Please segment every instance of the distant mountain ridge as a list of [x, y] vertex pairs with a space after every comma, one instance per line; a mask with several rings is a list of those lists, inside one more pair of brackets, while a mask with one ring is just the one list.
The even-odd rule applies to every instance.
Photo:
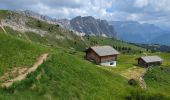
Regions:
[[170, 46], [170, 32], [166, 34], [163, 34], [151, 40], [152, 43], [158, 43], [156, 44], [166, 45]]
[[116, 32], [115, 32], [113, 27], [111, 25], [110, 26], [106, 20], [95, 19], [94, 17], [90, 16], [83, 17], [79, 16], [74, 18], [70, 21], [71, 26], [73, 29], [74, 30], [75, 30], [81, 33], [87, 33], [85, 34], [89, 35], [93, 34], [99, 36], [103, 36], [114, 37], [112, 38], [116, 37]]
[[40, 20], [44, 21], [51, 24], [58, 24], [56, 20], [58, 19], [52, 18], [46, 15], [42, 15], [33, 11], [29, 10], [26, 10], [22, 11], [18, 10], [14, 12], [21, 14], [22, 14], [28, 17], [32, 17], [37, 19]]
[[94, 17], [90, 16], [83, 17], [79, 16], [76, 17], [70, 20], [64, 19], [56, 21], [61, 24], [67, 28], [72, 30], [81, 34], [88, 35], [93, 35], [100, 36], [109, 37], [116, 38], [116, 33], [113, 26], [109, 25], [109, 24], [106, 20], [96, 19]]
[[95, 19], [94, 17], [90, 16], [83, 17], [79, 16], [76, 17], [70, 20], [66, 19], [60, 19], [52, 18], [48, 16], [39, 14], [35, 12], [28, 10], [24, 10], [26, 11], [15, 11], [18, 13], [22, 14], [26, 16], [35, 18], [40, 20], [45, 21], [51, 24], [58, 24], [64, 28], [66, 28], [73, 31], [78, 35], [82, 35], [80, 36], [87, 35], [92, 35], [108, 37], [116, 38], [116, 32], [114, 30], [113, 26], [109, 25], [107, 21], [105, 20]]
[[60, 19], [52, 18], [48, 16], [39, 14], [35, 12], [28, 10], [24, 10], [26, 11], [14, 11], [21, 14], [22, 14], [26, 16], [35, 18], [39, 20], [44, 21], [50, 24], [60, 25], [62, 27], [66, 29], [68, 29], [72, 31], [76, 34], [80, 36], [89, 35], [93, 35], [106, 37], [117, 38], [117, 39], [133, 43], [138, 43], [153, 44], [158, 43], [156, 44], [170, 45], [170, 39], [169, 41], [170, 35], [170, 31], [165, 30], [153, 24], [150, 24], [146, 23], [142, 24], [136, 21], [111, 21], [109, 22], [105, 20], [97, 19], [91, 16], [86, 16], [84, 17], [78, 16], [70, 20], [68, 19]]
[[163, 36], [164, 36], [168, 34], [170, 34], [170, 32], [164, 30], [158, 27], [153, 24], [148, 24], [146, 23], [142, 24], [138, 22], [134, 21], [113, 21], [109, 23], [114, 26], [115, 30], [116, 30], [118, 39], [123, 40], [128, 42], [137, 43], [157, 43], [161, 44], [160, 38], [158, 37]]

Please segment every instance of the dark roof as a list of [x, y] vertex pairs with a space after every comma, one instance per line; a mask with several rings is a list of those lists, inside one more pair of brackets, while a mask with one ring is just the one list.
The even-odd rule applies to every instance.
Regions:
[[147, 63], [156, 62], [162, 62], [163, 60], [158, 56], [147, 56], [143, 57], [139, 57], [142, 59]]
[[119, 52], [110, 46], [95, 46], [90, 48], [92, 49], [92, 50], [96, 52], [99, 56], [105, 56], [112, 55], [116, 55], [121, 54]]

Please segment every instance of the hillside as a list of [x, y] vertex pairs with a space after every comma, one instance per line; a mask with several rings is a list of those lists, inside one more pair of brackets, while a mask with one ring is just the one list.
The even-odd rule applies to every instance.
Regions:
[[[133, 58], [129, 59], [130, 55], [120, 55], [119, 60], [119, 66], [116, 68], [111, 68], [112, 72], [109, 70], [110, 68], [105, 68], [99, 67], [83, 59], [83, 57], [84, 53], [80, 52], [73, 52], [67, 49], [63, 49], [59, 48], [61, 49], [53, 49], [56, 51], [47, 51], [52, 53], [51, 54], [47, 61], [42, 65], [39, 67], [37, 71], [31, 74], [24, 80], [20, 82], [15, 83], [12, 87], [8, 88], [0, 89], [0, 94], [1, 92], [0, 98], [3, 99], [7, 100], [12, 99], [26, 99], [24, 98], [40, 100], [39, 99], [43, 100], [50, 99], [71, 99], [69, 98], [76, 99], [111, 99], [109, 98], [116, 99], [120, 99], [124, 100], [126, 98], [134, 98], [133, 95], [135, 95], [136, 91], [138, 91], [137, 87], [130, 86], [127, 81], [127, 79], [121, 76], [120, 72], [125, 71], [129, 68], [133, 67], [136, 62], [135, 61], [136, 56], [133, 56]], [[156, 93], [149, 92], [149, 96], [147, 91], [143, 91], [139, 89], [139, 93], [142, 92], [141, 99], [142, 97], [149, 98], [159, 98]], [[161, 98], [167, 98], [165, 97], [160, 94]], [[128, 63], [126, 62], [132, 62], [130, 63], [126, 64]], [[134, 91], [135, 93], [131, 95]], [[165, 58], [164, 56], [161, 57]]]
[[69, 49], [76, 49], [74, 50], [84, 51], [86, 47], [88, 47], [92, 45], [98, 45], [93, 43], [94, 42], [98, 40], [96, 39], [100, 39], [100, 43], [98, 44], [107, 45], [112, 45], [113, 47], [113, 43], [115, 46], [126, 45], [131, 47], [142, 49], [138, 47], [130, 45], [130, 44], [119, 41], [114, 40], [105, 38], [100, 36], [95, 39], [96, 38], [90, 38], [95, 41], [88, 41], [90, 40], [86, 39], [86, 36], [83, 38], [79, 36], [78, 36], [72, 31], [70, 31], [61, 27], [60, 25], [56, 24], [50, 24], [35, 18], [28, 16], [23, 15], [23, 14], [11, 11], [6, 11], [2, 10], [0, 15], [4, 15], [1, 17], [1, 23], [5, 30], [6, 30], [7, 34], [10, 34], [16, 37], [24, 39], [28, 41], [30, 41], [46, 45], [52, 47], [61, 47]]
[[21, 40], [14, 37], [9, 36], [11, 35], [6, 35], [2, 32], [0, 32], [0, 43], [1, 47], [0, 52], [0, 62], [1, 60], [0, 67], [0, 75], [4, 74], [4, 72], [12, 68], [17, 67], [23, 67], [28, 66], [28, 67], [32, 65], [34, 60], [42, 53], [43, 53], [49, 50], [49, 49], [44, 47], [40, 45], [35, 45], [37, 44], [30, 43], [27, 41]]
[[39, 43], [53, 47], [58, 47], [58, 46], [66, 48], [73, 48], [79, 50], [84, 50], [84, 49], [86, 45], [85, 43], [80, 36], [75, 35], [72, 31], [67, 30], [61, 27], [60, 26], [60, 25], [45, 23], [47, 22], [43, 21], [18, 13], [11, 11], [9, 11], [1, 10], [0, 13], [1, 24], [7, 32], [7, 33], [12, 35], [29, 41], [33, 41], [37, 43]]
[[96, 19], [94, 17], [90, 16], [86, 16], [84, 17], [78, 16], [70, 20], [68, 19], [58, 19], [52, 18], [48, 16], [39, 14], [35, 12], [28, 10], [24, 10], [26, 11], [14, 11], [17, 13], [21, 14], [25, 16], [34, 18], [39, 20], [44, 21], [50, 24], [57, 24], [61, 25], [61, 27], [71, 30], [75, 31], [76, 34], [81, 35], [90, 35], [103, 36], [107, 36], [116, 38], [116, 32], [115, 32], [113, 27], [111, 25], [110, 26], [106, 20]]
[[[14, 83], [11, 87], [7, 88], [0, 88], [0, 99], [7, 100], [23, 100], [27, 99], [32, 100], [45, 100], [52, 99], [50, 100], [63, 99], [85, 100], [89, 99], [92, 100], [96, 99], [103, 100], [111, 99], [120, 100], [135, 100], [139, 99], [146, 100], [166, 100], [170, 99], [169, 88], [168, 84], [169, 82], [169, 72], [168, 72], [170, 63], [169, 58], [170, 58], [170, 54], [168, 53], [157, 52], [153, 53], [143, 48], [116, 39], [94, 36], [86, 36], [82, 37], [78, 36], [73, 32], [63, 28], [57, 24], [50, 24], [45, 21], [40, 20], [14, 12], [10, 11], [0, 11], [1, 26], [0, 31], [0, 44], [2, 47], [0, 50], [0, 58], [1, 76], [9, 70], [13, 71], [13, 68], [22, 67], [26, 66], [31, 67], [35, 61], [35, 59], [44, 53], [48, 53], [49, 55], [47, 59], [44, 63], [40, 65], [36, 71], [29, 74], [28, 75], [25, 80], [19, 81]], [[84, 59], [84, 52], [85, 48], [97, 45], [110, 45], [122, 53], [118, 57], [117, 67], [116, 68], [100, 66], [90, 62]], [[153, 70], [148, 71], [144, 77], [146, 81], [147, 89], [142, 89], [139, 82], [139, 78], [141, 78], [146, 69], [139, 67], [137, 64], [136, 58], [146, 55], [157, 55], [164, 59], [164, 61], [160, 69], [159, 68], [153, 68]], [[132, 85], [128, 84], [128, 81], [133, 78], [137, 84]], [[1, 29], [3, 27], [5, 31]]]
[[[38, 100], [41, 99], [43, 100], [52, 98], [65, 99], [73, 98], [76, 99], [110, 99], [108, 98], [117, 99], [123, 99], [127, 97], [131, 97], [130, 93], [132, 92], [130, 91], [136, 91], [135, 87], [128, 85], [127, 81], [128, 80], [124, 78], [119, 74], [120, 72], [132, 67], [136, 60], [132, 61], [134, 57], [131, 59], [126, 59], [131, 55], [121, 55], [119, 59], [120, 62], [118, 67], [114, 69], [111, 69], [114, 71], [110, 71], [106, 68], [99, 67], [83, 59], [83, 57], [84, 53], [80, 52], [73, 52], [69, 50], [65, 49], [55, 49], [55, 53], [54, 51], [47, 51], [52, 53], [51, 54], [47, 61], [42, 65], [39, 67], [37, 71], [29, 75], [24, 81], [15, 83], [13, 86], [7, 89], [0, 89], [0, 94], [1, 92], [0, 98], [8, 100], [9, 99], [23, 99], [27, 97], [29, 99], [34, 99]], [[127, 65], [129, 66], [125, 66], [125, 63], [130, 61], [132, 62]], [[151, 92], [150, 94], [155, 95], [156, 95]], [[21, 43], [24, 40], [20, 40]], [[145, 94], [146, 96], [146, 92], [142, 92]], [[9, 43], [11, 40], [10, 38]], [[24, 59], [26, 60], [25, 56]]]
[[[123, 97], [129, 93], [125, 92], [130, 89], [130, 86], [129, 86], [124, 78], [118, 75], [104, 70], [96, 66], [73, 55], [67, 54], [66, 52], [58, 51], [56, 53], [52, 54], [49, 60], [45, 63], [34, 73], [29, 76], [26, 80], [16, 84], [12, 87], [6, 90], [1, 90], [1, 99], [7, 96], [9, 97], [5, 99], [17, 98], [21, 98], [20, 99], [27, 97], [29, 99], [44, 100], [52, 98], [55, 99], [55, 98], [62, 99], [71, 99], [69, 98], [76, 99], [91, 99], [95, 98], [102, 99], [106, 99], [113, 98], [118, 99], [125, 98]], [[40, 76], [39, 80], [35, 77]], [[124, 85], [128, 85], [125, 88]], [[65, 61], [63, 64], [63, 60]]]
[[170, 86], [168, 84], [170, 83], [169, 76], [170, 78], [169, 71], [170, 71], [169, 67], [157, 67], [159, 68], [154, 68], [150, 69], [148, 73], [146, 74], [144, 78], [145, 78], [145, 80], [149, 87], [148, 88], [149, 91], [153, 93], [160, 93], [157, 91], [162, 91], [162, 94], [169, 96], [170, 94], [169, 95], [170, 91]]
[[[33, 61], [37, 56], [38, 58], [38, 54], [43, 53], [38, 49], [41, 48], [46, 52], [50, 52], [52, 53], [50, 57], [47, 62], [40, 67], [37, 71], [28, 76], [28, 78], [21, 82], [18, 82], [11, 87], [7, 89], [0, 89], [0, 94], [1, 92], [0, 98], [8, 100], [9, 99], [23, 99], [26, 97], [29, 99], [37, 99], [35, 100], [43, 99], [58, 98], [62, 99], [75, 98], [79, 99], [106, 98], [116, 98], [114, 99], [121, 97], [123, 100], [123, 95], [127, 94], [124, 85], [128, 85], [125, 79], [119, 75], [104, 70], [87, 61], [84, 60], [77, 55], [71, 54], [69, 54], [73, 52], [71, 51], [59, 49], [56, 49], [57, 53], [49, 50], [45, 47], [38, 45], [32, 42], [27, 41], [27, 42], [21, 39], [16, 38], [10, 35], [5, 35], [2, 31], [1, 34], [1, 44], [4, 43], [6, 44], [2, 45], [3, 49], [1, 49], [3, 53], [1, 54], [7, 54], [11, 56], [9, 57], [4, 56], [6, 59], [2, 60], [1, 61], [2, 64], [3, 62], [7, 64], [11, 61], [15, 61], [17, 60], [18, 65], [16, 65], [12, 63], [8, 65], [11, 70], [11, 66], [15, 67], [22, 66], [28, 66], [32, 65]], [[116, 92], [112, 94], [111, 90], [117, 90], [121, 87], [122, 87], [122, 89], [118, 91], [122, 92], [122, 94]], [[7, 46], [9, 51], [9, 52], [13, 53], [13, 55], [8, 53], [5, 49], [5, 47], [7, 50]], [[17, 53], [20, 53], [20, 55], [25, 55], [20, 58]], [[41, 77], [37, 79], [38, 75], [39, 76]], [[9, 62], [6, 62], [8, 58]], [[113, 82], [116, 85], [112, 85]], [[108, 90], [104, 88], [108, 88], [110, 90]], [[80, 92], [84, 90], [84, 93]], [[103, 94], [104, 91], [107, 94]], [[120, 86], [116, 87], [118, 84]], [[34, 46], [35, 44], [36, 48]], [[12, 57], [15, 56], [15, 58]], [[126, 88], [129, 89], [129, 87]], [[24, 58], [24, 63], [23, 61]], [[64, 63], [62, 62], [65, 61]]]
[[145, 48], [149, 50], [151, 50], [151, 52], [170, 52], [170, 46], [165, 45], [153, 44], [137, 44], [131, 43], [137, 46], [139, 46]]

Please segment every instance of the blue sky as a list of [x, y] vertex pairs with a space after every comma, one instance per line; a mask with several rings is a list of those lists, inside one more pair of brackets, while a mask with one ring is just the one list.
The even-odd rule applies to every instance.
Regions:
[[134, 21], [138, 21], [142, 23], [151, 23], [164, 27], [170, 27], [170, 0], [0, 0], [0, 9], [24, 10], [31, 10], [39, 13], [42, 14], [57, 18], [72, 18], [76, 16], [94, 16], [94, 17], [108, 20], [125, 21], [129, 20]]

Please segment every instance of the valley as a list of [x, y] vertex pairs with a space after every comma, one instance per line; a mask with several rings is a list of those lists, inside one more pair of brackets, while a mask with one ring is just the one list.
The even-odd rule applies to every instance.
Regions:
[[[27, 99], [34, 100], [53, 100], [60, 99], [88, 100], [92, 100], [97, 99], [102, 100], [106, 100], [110, 99], [115, 100], [134, 100], [138, 99], [147, 100], [170, 100], [170, 84], [169, 74], [170, 58], [170, 54], [166, 52], [160, 52], [159, 50], [154, 52], [148, 48], [146, 48], [126, 42], [112, 38], [97, 36], [92, 36], [88, 35], [84, 36], [79, 36], [74, 33], [74, 31], [69, 30], [62, 27], [58, 24], [50, 23], [31, 17], [27, 16], [11, 11], [4, 10], [6, 11], [0, 10], [0, 20], [5, 22], [0, 25], [4, 27], [0, 29], [0, 76], [2, 76], [6, 73], [18, 67], [22, 69], [26, 68], [31, 69], [35, 62], [38, 57], [45, 53], [49, 53], [46, 61], [41, 60], [41, 64], [38, 64], [36, 70], [30, 72], [25, 76], [23, 80], [14, 82], [11, 86], [7, 87], [0, 87], [0, 99], [7, 100], [11, 99], [18, 100], [23, 100]], [[88, 61], [84, 59], [85, 53], [86, 48], [97, 45], [109, 45], [119, 51], [120, 53], [117, 60], [117, 66], [113, 68], [114, 67], [108, 67], [97, 65]], [[156, 55], [160, 56], [163, 60], [162, 66], [154, 66], [148, 69], [138, 66], [136, 59], [141, 56], [145, 56], [148, 55]], [[141, 76], [144, 81], [146, 85], [144, 89], [141, 85]], [[130, 79], [134, 79], [134, 83], [130, 86], [129, 82]], [[7, 80], [13, 79], [14, 76], [9, 76]], [[0, 82], [1, 86], [5, 81], [1, 80]], [[22, 31], [22, 29], [27, 29], [26, 31]], [[19, 29], [15, 28], [19, 26]]]
[[153, 24], [145, 23], [140, 23], [136, 21], [111, 21], [110, 24], [114, 27], [116, 32], [117, 32], [117, 37], [118, 39], [133, 43], [146, 44], [151, 44], [151, 45], [153, 44], [168, 45], [170, 44], [169, 39], [167, 39], [169, 36], [170, 31], [169, 30], [165, 30]]

